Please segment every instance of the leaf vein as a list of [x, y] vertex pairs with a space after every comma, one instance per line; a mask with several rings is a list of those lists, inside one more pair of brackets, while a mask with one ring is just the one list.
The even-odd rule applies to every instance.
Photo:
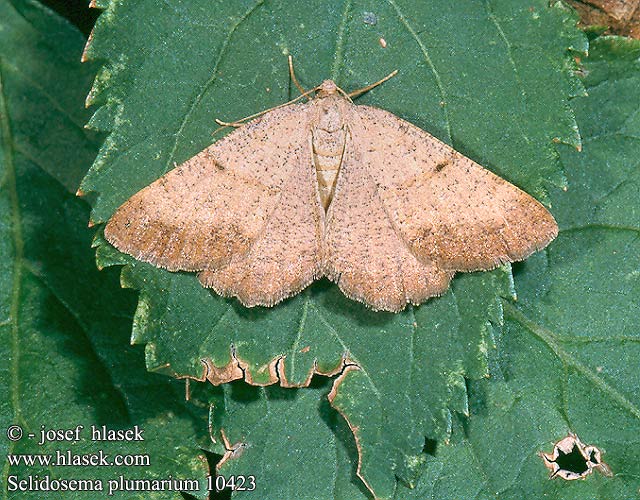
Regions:
[[331, 72], [332, 80], [338, 81], [338, 73], [340, 68], [343, 64], [345, 35], [347, 22], [349, 15], [352, 0], [345, 0], [342, 16], [338, 29], [337, 35], [334, 61]]
[[230, 41], [236, 31], [243, 22], [248, 19], [255, 10], [264, 3], [264, 0], [258, 0], [255, 4], [250, 7], [232, 26], [229, 32], [225, 38], [221, 46], [218, 57], [213, 66], [210, 77], [201, 88], [195, 98], [192, 102], [179, 127], [175, 135], [174, 143], [165, 166], [165, 174], [168, 170], [174, 159], [181, 136], [189, 120], [196, 108], [201, 102], [204, 95], [215, 82], [218, 76], [217, 71], [226, 53]]
[[450, 120], [450, 119], [446, 105], [447, 97], [441, 77], [434, 64], [429, 54], [425, 45], [418, 35], [418, 34], [409, 23], [407, 19], [394, 0], [386, 0], [394, 9], [401, 23], [410, 34], [418, 45], [428, 66], [432, 72], [442, 100], [445, 104], [442, 109], [445, 120], [445, 127], [446, 127], [448, 143], [453, 146], [453, 143]]
[[527, 330], [545, 343], [564, 365], [572, 367], [589, 381], [597, 388], [625, 409], [636, 418], [640, 420], [640, 409], [636, 406], [624, 395], [590, 370], [582, 363], [568, 353], [561, 347], [557, 341], [557, 336], [551, 331], [537, 324], [525, 316], [520, 310], [510, 303], [505, 302], [504, 307], [510, 318], [518, 322]]
[[[513, 55], [512, 45], [505, 33], [490, 4], [490, 0], [486, 0], [485, 5], [489, 18], [495, 26], [501, 39], [502, 39], [505, 45], [508, 59], [513, 70], [516, 81], [520, 89], [521, 102], [523, 107], [523, 112], [527, 112], [527, 96], [524, 85], [514, 58]], [[528, 143], [532, 142], [523, 129], [521, 120], [516, 120], [516, 124], [524, 140]]]
[[[335, 337], [343, 348], [345, 353], [349, 354], [349, 350], [340, 337], [338, 333], [332, 325], [326, 319], [321, 311], [314, 305], [314, 309], [315, 309], [317, 313], [319, 318], [323, 323]], [[365, 375], [369, 382], [372, 387], [374, 393], [378, 398], [382, 402], [383, 398], [379, 390], [373, 381], [366, 369], [358, 363], [358, 367], [361, 372]], [[357, 362], [357, 358], [355, 361]]]
[[[96, 360], [101, 360], [91, 341], [90, 329], [88, 325], [66, 300], [57, 293], [55, 289], [51, 287], [44, 277], [30, 264], [28, 260], [24, 260], [23, 265], [23, 269], [39, 282], [55, 299], [74, 319], [83, 332], [88, 344], [92, 346], [92, 350]], [[127, 399], [125, 394], [119, 386], [113, 382], [112, 375], [110, 371], [104, 367], [104, 373], [107, 374], [111, 387], [121, 396], [122, 405], [125, 409], [127, 413], [127, 417], [130, 419], [129, 407], [126, 403]]]
[[578, 232], [593, 229], [600, 229], [616, 231], [620, 231], [633, 232], [640, 233], [640, 228], [636, 228], [631, 226], [618, 225], [599, 223], [592, 223], [579, 226], [574, 226], [562, 229], [558, 232], [563, 233]]
[[290, 367], [291, 371], [290, 377], [295, 371], [295, 362], [297, 357], [299, 344], [301, 337], [305, 327], [308, 314], [309, 302], [310, 302], [308, 289], [304, 293], [304, 301], [301, 313], [295, 340], [292, 345], [291, 352], [292, 352], [291, 363]]

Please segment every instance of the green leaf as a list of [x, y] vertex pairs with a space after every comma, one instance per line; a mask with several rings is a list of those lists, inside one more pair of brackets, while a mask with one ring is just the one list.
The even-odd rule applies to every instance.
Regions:
[[363, 499], [369, 498], [365, 486], [356, 476], [357, 451], [351, 431], [336, 411], [331, 408], [327, 399], [331, 381], [317, 376], [308, 389], [285, 389], [275, 386], [260, 388], [237, 382], [225, 385], [221, 403], [213, 406], [211, 420], [216, 426], [225, 428], [229, 449], [236, 449], [231, 457], [225, 458], [217, 473], [224, 477], [230, 477], [234, 475], [255, 476], [256, 492], [237, 492], [252, 498], [283, 498], [310, 499], [329, 498], [337, 500], [350, 498]]
[[[563, 150], [561, 156], [569, 180], [569, 191], [550, 194], [560, 226], [560, 235], [544, 255], [538, 255], [518, 268], [514, 276], [519, 298], [516, 304], [505, 304], [505, 326], [491, 372], [492, 380], [471, 383], [471, 415], [454, 435], [454, 446], [440, 446], [416, 489], [400, 498], [433, 499], [481, 498], [520, 499], [524, 498], [603, 499], [636, 498], [640, 485], [640, 439], [637, 432], [640, 422], [640, 257], [640, 211], [637, 204], [640, 197], [640, 42], [607, 36], [593, 42], [583, 70], [589, 97], [572, 102], [583, 134], [584, 151]], [[612, 479], [595, 473], [583, 481], [550, 480], [537, 451], [550, 451], [556, 441], [565, 436], [570, 429], [586, 443], [595, 445], [604, 451], [603, 459], [615, 473]]]
[[[92, 232], [84, 227], [90, 208], [73, 194], [98, 148], [99, 137], [82, 129], [88, 115], [81, 105], [96, 68], [79, 64], [84, 39], [74, 28], [36, 2], [0, 0], [0, 180], [0, 356], [0, 454], [3, 458], [1, 498], [41, 499], [57, 493], [9, 491], [9, 478], [89, 479], [101, 481], [104, 487], [121, 475], [128, 479], [166, 479], [170, 476], [200, 480], [197, 498], [205, 498], [204, 481], [209, 467], [196, 441], [206, 427], [206, 414], [184, 403], [184, 385], [151, 375], [144, 370], [141, 351], [127, 345], [135, 297], [117, 289], [118, 277], [113, 271], [98, 273], [90, 247]], [[116, 467], [10, 466], [6, 456], [12, 454], [54, 454], [57, 450], [78, 455], [105, 452], [112, 460], [115, 454], [147, 455], [152, 464], [147, 467]], [[144, 430], [145, 442], [91, 442], [90, 425], [126, 430], [136, 425]], [[81, 441], [38, 444], [41, 429], [73, 429], [84, 425]], [[118, 492], [113, 498], [182, 499], [177, 491], [151, 492]], [[12, 424], [24, 429], [24, 437], [16, 443], [8, 440], [5, 433]], [[91, 498], [107, 495], [94, 492], [64, 492], [64, 499]], [[28, 439], [27, 433], [35, 433], [36, 439]]]
[[[639, 303], [639, 232], [640, 158], [640, 43], [618, 38], [601, 38], [595, 41], [583, 69], [589, 97], [572, 102], [585, 135], [583, 153], [567, 148], [562, 151], [562, 159], [568, 174], [569, 191], [554, 191], [551, 195], [562, 233], [546, 252], [516, 267], [517, 304], [505, 302], [506, 324], [492, 353], [491, 379], [470, 383], [470, 417], [454, 417], [451, 443], [440, 442], [425, 458], [421, 477], [410, 490], [399, 484], [395, 497], [425, 500], [555, 498], [567, 500], [636, 498], [640, 482], [640, 460], [637, 431], [640, 414], [638, 362]], [[333, 488], [334, 498], [367, 498], [344, 474], [346, 464], [340, 460], [354, 455], [355, 442], [345, 439], [344, 431], [317, 432], [310, 436], [308, 430], [320, 425], [323, 431], [333, 414], [306, 393], [287, 399], [280, 389], [253, 389], [233, 384], [213, 413], [212, 424], [229, 432], [231, 444], [244, 443], [239, 456], [225, 462], [220, 473], [254, 473], [264, 489], [262, 498], [286, 498], [294, 489], [282, 491], [282, 483], [272, 486], [267, 482], [315, 453], [312, 481], [296, 475], [300, 498], [332, 498], [321, 488]], [[611, 479], [595, 473], [583, 481], [550, 480], [537, 451], [547, 451], [571, 429], [587, 443], [599, 446], [615, 475]], [[328, 389], [317, 386], [321, 400]]]
[[[334, 381], [332, 403], [346, 418], [357, 440], [356, 450], [361, 464], [358, 471], [368, 484], [380, 497], [391, 496], [396, 487], [395, 474], [410, 484], [414, 481], [424, 458], [421, 453], [427, 436], [447, 436], [452, 419], [451, 410], [467, 412], [465, 367], [484, 367], [484, 351], [492, 345], [493, 322], [499, 321], [501, 311], [492, 294], [482, 298], [482, 293], [498, 278], [494, 272], [483, 275], [469, 275], [455, 284], [453, 292], [435, 301], [437, 305], [429, 309], [436, 317], [429, 317], [424, 307], [403, 315], [386, 315], [379, 329], [370, 328], [375, 314], [362, 307], [358, 317], [369, 320], [366, 328], [354, 322], [351, 315], [335, 324], [341, 340], [350, 346], [350, 360], [361, 368], [354, 370], [348, 368]], [[319, 402], [302, 403], [292, 393], [280, 411], [263, 401], [259, 405], [267, 410], [259, 428], [253, 428], [255, 418], [251, 417], [251, 409], [244, 410], [238, 402], [233, 407], [232, 415], [213, 425], [224, 431], [230, 443], [242, 442], [246, 449], [246, 466], [237, 471], [232, 460], [227, 467], [228, 475], [239, 474], [246, 469], [264, 471], [260, 482], [271, 484], [271, 468], [263, 463], [265, 432], [275, 440], [283, 417], [302, 411], [297, 405], [309, 404], [307, 411], [313, 411]], [[308, 432], [288, 433], [289, 439], [298, 441], [300, 449], [317, 450], [316, 441], [324, 438], [314, 426]], [[311, 302], [307, 308], [308, 322], [315, 316], [320, 326], [322, 318]], [[315, 481], [320, 474], [308, 476], [301, 474], [297, 485], [289, 484], [289, 488], [298, 487], [305, 481]], [[300, 468], [301, 461], [293, 459], [287, 462], [289, 468]], [[471, 326], [460, 319], [460, 311], [465, 311], [465, 318], [476, 321]], [[316, 493], [316, 488], [310, 485], [300, 490]], [[318, 397], [299, 391], [303, 398]], [[279, 456], [284, 452], [278, 448], [272, 452]], [[308, 419], [287, 426], [303, 425]], [[323, 475], [336, 474], [333, 468]]]
[[[579, 136], [568, 98], [583, 93], [567, 50], [586, 51], [586, 40], [568, 11], [540, 0], [527, 4], [503, 0], [480, 2], [355, 1], [298, 3], [271, 1], [160, 3], [142, 0], [134, 2], [105, 2], [86, 57], [105, 61], [88, 99], [98, 107], [90, 125], [109, 134], [81, 189], [95, 196], [91, 220], [104, 223], [122, 202], [171, 168], [211, 144], [215, 118], [238, 119], [292, 98], [285, 54], [293, 54], [300, 81], [309, 88], [330, 76], [346, 89], [357, 89], [397, 68], [399, 75], [357, 101], [383, 107], [427, 130], [533, 194], [544, 198], [546, 187], [565, 185], [554, 142], [579, 145]], [[253, 384], [305, 385], [313, 373], [336, 374], [348, 360], [361, 368], [342, 377], [333, 403], [356, 429], [362, 462], [362, 475], [381, 498], [392, 496], [398, 476], [411, 485], [421, 462], [424, 437], [443, 438], [449, 433], [452, 410], [467, 411], [464, 377], [477, 378], [487, 375], [486, 353], [492, 346], [492, 323], [501, 323], [500, 297], [511, 295], [510, 270], [457, 277], [448, 295], [398, 315], [373, 313], [344, 298], [334, 286], [323, 281], [273, 309], [245, 309], [233, 300], [224, 300], [203, 289], [192, 274], [166, 272], [119, 254], [99, 236], [96, 241], [99, 266], [125, 264], [122, 283], [141, 291], [132, 340], [146, 344], [148, 369], [220, 383], [242, 375]]]

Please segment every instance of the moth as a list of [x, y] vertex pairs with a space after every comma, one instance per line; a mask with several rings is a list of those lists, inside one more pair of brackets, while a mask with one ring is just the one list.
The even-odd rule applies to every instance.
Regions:
[[[121, 205], [105, 226], [105, 238], [122, 252], [168, 270], [196, 272], [202, 285], [223, 296], [235, 296], [244, 306], [271, 306], [299, 292], [321, 276], [335, 282], [347, 297], [362, 302], [372, 309], [396, 312], [444, 293], [456, 271], [489, 270], [508, 262], [520, 261], [545, 246], [557, 236], [557, 224], [547, 209], [532, 197], [419, 128], [383, 109], [354, 103], [351, 99], [394, 76], [348, 94], [329, 79], [307, 92], [299, 86], [290, 61], [291, 77], [302, 93], [298, 99], [259, 114], [239, 127], [146, 187]], [[296, 102], [308, 95], [308, 102]]]

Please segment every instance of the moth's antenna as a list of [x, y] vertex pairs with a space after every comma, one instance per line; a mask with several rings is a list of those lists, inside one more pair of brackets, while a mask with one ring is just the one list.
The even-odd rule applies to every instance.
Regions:
[[321, 87], [317, 86], [305, 92], [301, 95], [287, 102], [243, 118], [239, 120], [231, 122], [227, 122], [220, 120], [216, 118], [215, 121], [221, 127], [214, 131], [212, 135], [213, 135], [223, 128], [226, 127], [239, 127], [247, 121], [260, 116], [268, 112], [290, 105], [314, 92]]
[[351, 102], [353, 103], [352, 99], [351, 98], [351, 94], [346, 93], [344, 90], [339, 87], [336, 87], [336, 90], [343, 95]]
[[291, 78], [293, 82], [300, 92], [301, 94], [305, 94], [305, 92], [306, 92], [297, 79], [294, 72], [292, 56], [290, 54], [288, 57], [289, 70]]
[[360, 89], [354, 91], [348, 94], [348, 97], [352, 98], [362, 94], [372, 89], [385, 82], [396, 75], [398, 72], [398, 70], [394, 70], [394, 71], [382, 79], [374, 83]]

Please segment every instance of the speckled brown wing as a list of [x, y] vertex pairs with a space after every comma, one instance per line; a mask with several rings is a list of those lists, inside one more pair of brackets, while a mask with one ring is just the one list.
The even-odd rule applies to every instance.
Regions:
[[526, 193], [482, 167], [424, 131], [386, 111], [368, 106], [355, 106], [349, 125], [359, 159], [375, 186], [375, 195], [383, 207], [386, 218], [385, 224], [391, 224], [409, 251], [423, 262], [433, 262], [438, 268], [453, 271], [491, 270], [502, 263], [523, 260], [535, 251], [543, 248], [557, 236], [557, 226], [553, 217], [545, 207]]
[[279, 199], [260, 234], [255, 238], [246, 252], [234, 254], [227, 265], [218, 269], [206, 269], [198, 276], [204, 286], [213, 288], [217, 293], [226, 296], [236, 296], [244, 306], [271, 306], [292, 295], [297, 293], [321, 275], [320, 254], [323, 233], [324, 213], [320, 200], [315, 173], [312, 164], [312, 152], [311, 133], [292, 158], [293, 168], [282, 187]]
[[409, 303], [419, 304], [428, 298], [446, 292], [453, 273], [440, 269], [432, 262], [418, 259], [408, 246], [390, 218], [367, 164], [362, 161], [363, 136], [358, 138], [348, 132], [343, 160], [335, 189], [335, 193], [326, 217], [323, 253], [323, 269], [328, 278], [337, 283], [344, 294], [351, 298], [362, 302], [375, 310], [400, 311]]
[[[316, 275], [317, 235], [320, 231], [318, 211], [314, 209], [316, 182], [314, 176], [300, 177], [301, 165], [306, 162], [306, 171], [312, 175], [307, 104], [298, 104], [268, 112], [226, 136], [134, 195], [117, 210], [105, 228], [105, 236], [116, 248], [137, 258], [171, 270], [202, 271], [199, 278], [204, 285], [218, 289], [226, 295], [242, 295], [251, 304], [272, 302], [274, 297], [285, 296]], [[258, 282], [273, 275], [274, 251], [279, 251], [279, 269], [287, 268], [284, 277], [272, 283]], [[283, 232], [282, 224], [295, 225], [306, 237]], [[254, 269], [252, 280], [237, 279], [237, 274]], [[258, 261], [266, 265], [259, 278], [257, 270]], [[243, 260], [243, 255], [250, 255], [250, 265]], [[226, 278], [216, 271], [225, 268]], [[250, 267], [241, 271], [239, 262]], [[307, 204], [294, 201], [296, 196]], [[289, 221], [282, 215], [287, 212]]]

